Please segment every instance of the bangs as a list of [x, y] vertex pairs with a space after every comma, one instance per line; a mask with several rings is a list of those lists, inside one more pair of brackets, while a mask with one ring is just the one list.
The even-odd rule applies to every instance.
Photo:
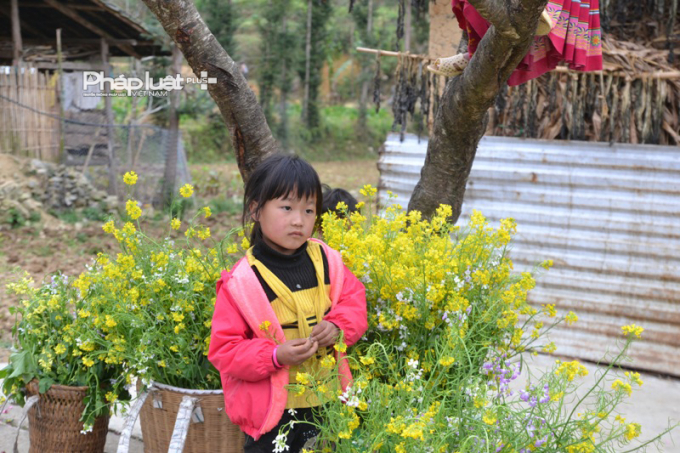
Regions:
[[281, 159], [273, 165], [272, 171], [267, 172], [262, 183], [262, 189], [260, 202], [275, 199], [292, 195], [299, 199], [314, 198], [319, 201], [321, 197], [321, 189], [319, 177], [311, 165], [299, 159]]

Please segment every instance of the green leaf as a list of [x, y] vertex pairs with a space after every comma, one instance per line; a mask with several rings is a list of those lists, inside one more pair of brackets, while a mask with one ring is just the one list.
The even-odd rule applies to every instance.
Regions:
[[34, 359], [30, 351], [25, 350], [25, 351], [18, 352], [11, 354], [9, 360], [13, 371], [7, 378], [16, 378], [22, 376], [34, 375], [37, 368]]
[[52, 385], [56, 383], [55, 380], [50, 377], [44, 377], [39, 380], [39, 392], [42, 394], [46, 393], [50, 388]]

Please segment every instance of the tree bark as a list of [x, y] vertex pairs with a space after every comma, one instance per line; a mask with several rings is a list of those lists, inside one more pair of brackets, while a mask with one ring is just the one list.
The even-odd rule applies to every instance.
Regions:
[[506, 83], [512, 73], [527, 52], [533, 39], [539, 17], [546, 4], [546, 0], [470, 0], [470, 2], [492, 25], [484, 36], [468, 66], [462, 74], [449, 80], [442, 95], [440, 109], [436, 112], [431, 136], [420, 180], [415, 188], [407, 210], [418, 210], [427, 218], [431, 217], [441, 203], [452, 205], [453, 213], [450, 220], [454, 223], [459, 218], [467, 181], [479, 142], [486, 129], [487, 111], [493, 104], [500, 90]]
[[200, 16], [193, 2], [186, 0], [142, 0], [157, 18], [167, 33], [178, 45], [195, 74], [200, 76], [201, 72], [206, 71], [209, 77], [217, 78], [217, 84], [208, 84], [208, 91], [216, 103], [231, 135], [239, 170], [245, 182], [248, 178], [251, 172], [264, 157], [279, 150], [278, 147], [255, 96], [242, 75], [237, 65], [225, 50], [221, 47]]

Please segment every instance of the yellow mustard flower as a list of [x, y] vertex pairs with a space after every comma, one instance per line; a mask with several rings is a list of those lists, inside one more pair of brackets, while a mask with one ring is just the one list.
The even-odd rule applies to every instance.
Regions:
[[373, 364], [375, 361], [376, 360], [372, 357], [370, 357], [362, 356], [360, 359], [361, 363], [368, 366], [369, 365]]
[[126, 201], [126, 211], [129, 216], [134, 220], [138, 219], [142, 214], [142, 210], [141, 209], [136, 201], [130, 199]]
[[627, 372], [623, 373], [629, 378], [631, 382], [635, 383], [639, 386], [643, 386], [643, 381], [641, 380], [640, 375], [638, 372]]
[[637, 423], [631, 423], [626, 426], [625, 437], [628, 441], [640, 436], [641, 432], [641, 425]]
[[336, 362], [334, 357], [331, 355], [326, 355], [320, 362], [320, 364], [322, 368], [331, 369], [335, 366]]
[[310, 382], [311, 376], [307, 373], [303, 373], [297, 372], [296, 375], [296, 381], [301, 384], [304, 385], [308, 385]]
[[641, 338], [641, 335], [644, 330], [644, 328], [636, 325], [635, 324], [632, 324], [628, 325], [622, 326], [622, 330], [624, 335], [627, 336], [633, 336], [636, 338]]
[[193, 194], [194, 188], [193, 186], [189, 184], [185, 184], [184, 186], [180, 188], [179, 192], [182, 197], [187, 198], [191, 197]]
[[207, 227], [203, 227], [205, 228], [199, 229], [197, 231], [197, 235], [202, 241], [211, 237], [210, 229]]
[[571, 325], [578, 321], [578, 317], [574, 312], [570, 311], [565, 318], [567, 325]]
[[443, 357], [439, 360], [439, 364], [445, 367], [449, 367], [450, 366], [455, 362], [455, 358], [448, 356], [447, 357]]
[[128, 185], [135, 185], [138, 179], [138, 175], [133, 171], [126, 172], [123, 178], [125, 184]]
[[623, 382], [619, 379], [618, 379], [614, 381], [612, 385], [612, 389], [617, 390], [623, 391], [624, 392], [629, 396], [631, 396], [632, 392], [632, 387], [629, 383], [625, 383]]
[[495, 416], [492, 411], [486, 411], [482, 419], [486, 424], [491, 425], [495, 424], [497, 420]]
[[109, 220], [109, 221], [105, 223], [102, 227], [103, 231], [109, 234], [113, 233], [115, 230], [115, 225], [113, 221], [114, 220]]
[[361, 190], [360, 189], [360, 194], [366, 197], [371, 197], [377, 193], [377, 189], [372, 186], [369, 184], [366, 185], [365, 184]]
[[569, 382], [573, 381], [576, 376], [580, 376], [583, 377], [588, 375], [588, 371], [585, 367], [575, 360], [571, 362], [563, 362], [559, 361], [556, 361], [559, 365], [558, 369], [555, 372], [556, 375], [561, 376], [565, 376]]

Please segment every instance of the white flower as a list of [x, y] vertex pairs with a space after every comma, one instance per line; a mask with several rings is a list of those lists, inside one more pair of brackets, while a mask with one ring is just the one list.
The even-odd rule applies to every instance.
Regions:
[[357, 388], [356, 390], [350, 386], [349, 386], [341, 396], [337, 397], [348, 406], [351, 407], [359, 407], [360, 401], [356, 395], [362, 392], [362, 388]]
[[287, 438], [287, 434], [281, 433], [277, 435], [278, 436], [273, 440], [274, 448], [273, 453], [280, 453], [289, 450], [289, 446], [286, 443]]
[[288, 408], [288, 413], [292, 416], [296, 415], [296, 410], [292, 408], [290, 408], [289, 410]]
[[408, 364], [408, 366], [414, 369], [416, 369], [418, 368], [419, 360], [409, 359]]

